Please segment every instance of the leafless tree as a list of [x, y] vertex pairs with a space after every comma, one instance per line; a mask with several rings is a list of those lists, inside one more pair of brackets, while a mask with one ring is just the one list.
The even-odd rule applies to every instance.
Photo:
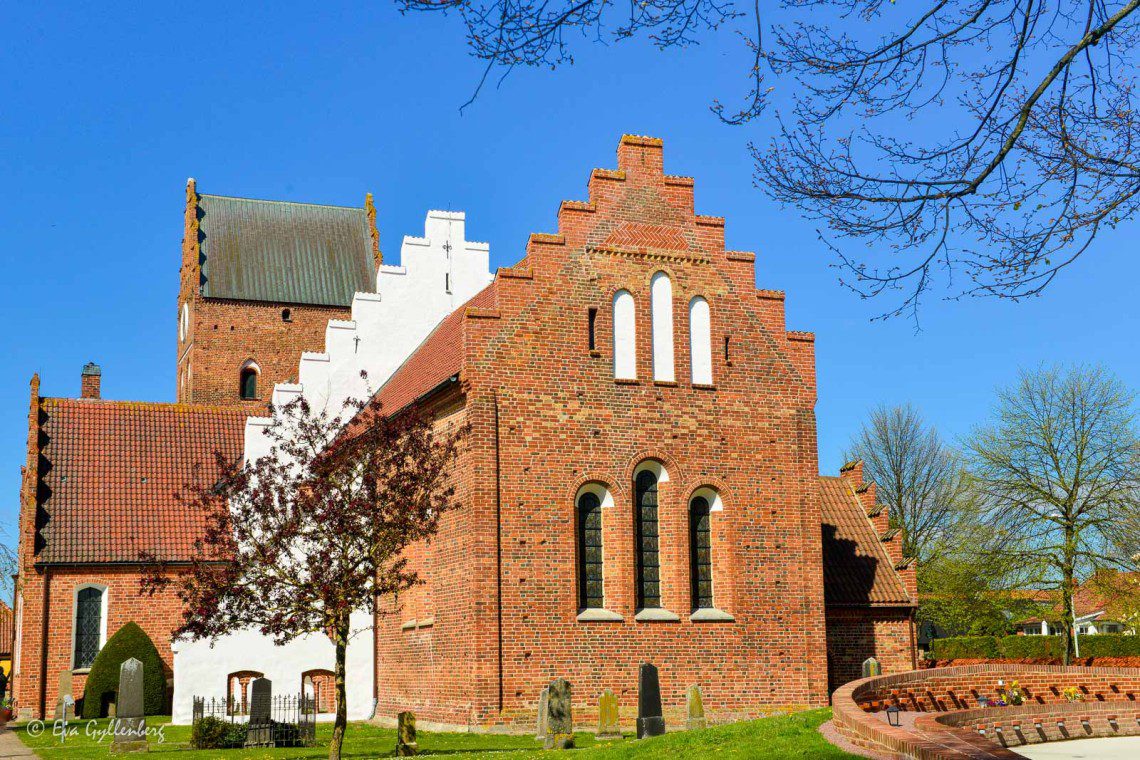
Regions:
[[1136, 570], [1136, 558], [1119, 549], [1124, 544], [1135, 544], [1136, 535], [1121, 535], [1136, 530], [1140, 501], [1140, 441], [1135, 428], [1134, 395], [1104, 368], [1079, 366], [1071, 368], [1047, 367], [1021, 373], [1016, 385], [1000, 391], [992, 422], [973, 431], [967, 445], [972, 471], [983, 498], [985, 521], [991, 528], [988, 540], [979, 544], [979, 554], [997, 567], [1019, 567], [1036, 579], [1039, 587], [1058, 591], [1066, 643], [1066, 662], [1073, 654], [1073, 593], [1078, 583], [1106, 570]]
[[892, 521], [901, 529], [904, 555], [916, 558], [921, 565], [936, 558], [946, 547], [957, 521], [958, 507], [965, 494], [964, 481], [958, 456], [954, 450], [945, 444], [935, 429], [926, 425], [917, 409], [907, 404], [899, 406], [881, 406], [872, 410], [868, 419], [850, 445], [845, 458], [862, 460], [864, 464], [864, 479], [875, 482], [878, 501], [888, 506]]
[[775, 103], [777, 133], [751, 144], [757, 186], [776, 200], [796, 207], [821, 224], [820, 235], [835, 252], [842, 282], [865, 297], [894, 294], [883, 315], [916, 314], [923, 297], [941, 285], [951, 297], [975, 295], [1020, 299], [1038, 294], [1085, 251], [1101, 231], [1131, 217], [1140, 205], [1140, 124], [1133, 101], [1140, 36], [1140, 0], [923, 0], [916, 5], [884, 0], [782, 0], [773, 11], [766, 44], [759, 0], [739, 6], [730, 0], [640, 0], [623, 4], [590, 0], [396, 0], [401, 10], [453, 12], [463, 20], [471, 53], [486, 64], [482, 84], [496, 68], [505, 74], [517, 66], [557, 67], [572, 62], [575, 41], [610, 43], [641, 36], [663, 49], [689, 46], [725, 27], [741, 32], [748, 46], [747, 96], [735, 114], [714, 100], [712, 110], [730, 125], [750, 122]]

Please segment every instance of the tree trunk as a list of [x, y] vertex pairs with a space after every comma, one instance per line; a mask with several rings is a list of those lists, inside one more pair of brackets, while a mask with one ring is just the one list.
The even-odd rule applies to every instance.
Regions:
[[329, 748], [329, 760], [340, 760], [347, 724], [346, 686], [345, 682], [346, 666], [346, 646], [348, 635], [347, 626], [337, 628], [335, 635], [335, 668], [334, 672], [336, 691], [336, 715], [333, 733]]
[[1062, 567], [1061, 601], [1062, 605], [1062, 623], [1064, 630], [1064, 644], [1065, 648], [1063, 661], [1065, 665], [1071, 664], [1075, 653], [1074, 630], [1075, 626], [1073, 596], [1074, 592], [1074, 571], [1076, 547], [1075, 534], [1071, 525], [1065, 525], [1065, 541], [1063, 550]]

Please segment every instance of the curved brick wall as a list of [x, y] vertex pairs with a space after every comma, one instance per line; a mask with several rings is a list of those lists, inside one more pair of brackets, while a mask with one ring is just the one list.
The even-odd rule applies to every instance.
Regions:
[[[834, 722], [838, 730], [855, 744], [872, 750], [930, 760], [971, 757], [1016, 758], [1021, 756], [1003, 747], [1069, 738], [1127, 735], [1140, 735], [1140, 669], [986, 664], [915, 671], [859, 680], [841, 687], [833, 695]], [[978, 697], [996, 699], [998, 679], [1008, 685], [1017, 680], [1026, 694], [1026, 704], [1018, 707], [978, 708]], [[909, 713], [928, 713], [905, 721], [902, 727], [891, 727], [876, 714], [892, 704]], [[1083, 702], [1069, 704], [1061, 692], [1070, 685], [1082, 690]]]

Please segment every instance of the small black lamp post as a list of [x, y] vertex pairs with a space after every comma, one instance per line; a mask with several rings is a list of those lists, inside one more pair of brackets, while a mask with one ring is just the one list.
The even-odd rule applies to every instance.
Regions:
[[886, 708], [888, 723], [891, 726], [896, 727], [900, 727], [900, 720], [899, 716], [900, 710], [898, 706], [891, 705]]

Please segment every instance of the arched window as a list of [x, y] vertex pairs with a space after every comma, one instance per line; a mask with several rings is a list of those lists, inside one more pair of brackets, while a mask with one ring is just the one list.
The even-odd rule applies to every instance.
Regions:
[[711, 507], [708, 497], [697, 495], [690, 501], [690, 541], [691, 563], [690, 574], [692, 586], [692, 608], [696, 610], [713, 608], [711, 534]]
[[627, 291], [622, 290], [615, 293], [613, 301], [613, 333], [614, 377], [618, 379], [633, 379], [637, 378], [636, 359], [636, 340], [635, 307], [633, 296]]
[[711, 352], [711, 320], [708, 302], [701, 295], [690, 300], [689, 309], [690, 353], [691, 361], [691, 382], [695, 384], [711, 385], [713, 382]]
[[578, 496], [577, 509], [579, 572], [579, 608], [584, 609], [600, 609], [604, 607], [603, 584], [602, 518], [601, 500], [596, 492], [584, 491]]
[[655, 381], [671, 382], [675, 380], [674, 361], [674, 339], [672, 289], [671, 280], [665, 272], [657, 272], [651, 280], [651, 303], [653, 362], [653, 375]]
[[74, 624], [73, 669], [90, 668], [95, 658], [105, 641], [106, 631], [105, 587], [88, 585], [77, 588], [75, 593]]
[[635, 476], [635, 499], [637, 594], [637, 607], [641, 609], [660, 608], [660, 571], [658, 517], [658, 476], [652, 469], [642, 469]]
[[256, 363], [248, 362], [241, 368], [240, 379], [240, 397], [244, 400], [254, 400], [258, 398], [257, 391], [257, 386], [259, 369]]

